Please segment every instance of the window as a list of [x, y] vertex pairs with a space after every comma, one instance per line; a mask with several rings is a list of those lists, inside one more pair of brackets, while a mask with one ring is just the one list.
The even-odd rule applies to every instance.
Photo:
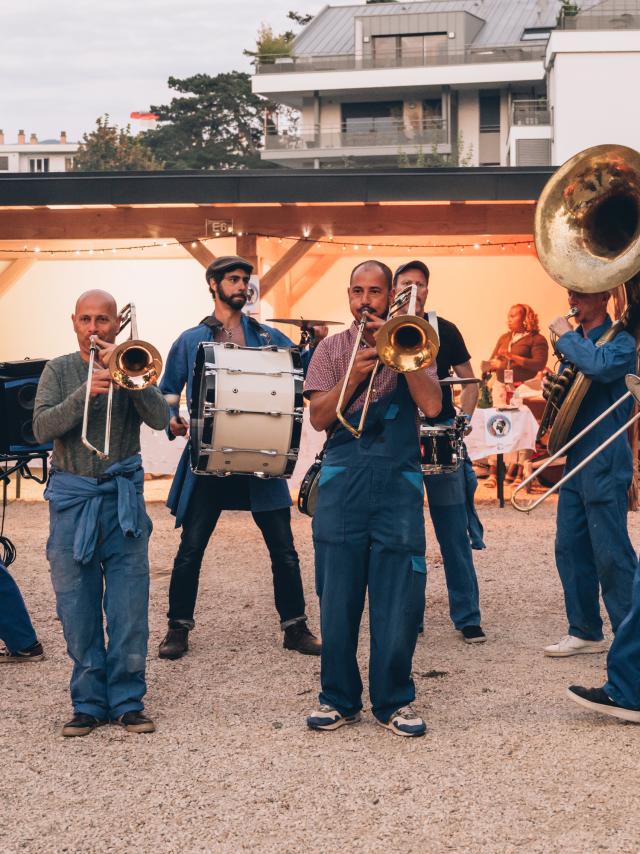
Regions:
[[32, 158], [29, 160], [30, 172], [34, 173], [49, 172], [49, 158]]
[[481, 90], [479, 99], [480, 115], [480, 133], [494, 133], [500, 131], [500, 95], [499, 91], [489, 90]]
[[446, 32], [409, 35], [373, 36], [374, 65], [378, 67], [409, 66], [443, 62], [447, 55], [448, 47], [448, 36]]
[[521, 37], [521, 41], [530, 41], [547, 40], [550, 36], [551, 30], [547, 28], [525, 28]]
[[350, 133], [355, 132], [368, 132], [393, 127], [402, 117], [403, 106], [401, 101], [393, 101], [389, 102], [367, 102], [345, 103], [341, 104], [343, 131]]
[[8, 171], [9, 167], [9, 160], [8, 156], [0, 156], [0, 171]]

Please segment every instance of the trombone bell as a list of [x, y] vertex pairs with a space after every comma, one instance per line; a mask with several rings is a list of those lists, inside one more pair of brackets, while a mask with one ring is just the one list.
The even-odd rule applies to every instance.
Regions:
[[379, 359], [385, 365], [400, 373], [412, 372], [431, 365], [436, 358], [439, 346], [438, 336], [432, 326], [424, 319], [416, 315], [396, 315], [386, 322], [378, 334], [376, 344]]
[[148, 342], [140, 340], [128, 340], [119, 345], [111, 355], [108, 366], [113, 382], [120, 387], [129, 390], [142, 390], [148, 386], [157, 382], [162, 369], [162, 359], [157, 349]]

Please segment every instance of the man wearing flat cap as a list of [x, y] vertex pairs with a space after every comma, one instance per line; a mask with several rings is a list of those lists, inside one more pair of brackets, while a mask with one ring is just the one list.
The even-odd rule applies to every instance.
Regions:
[[[176, 520], [176, 527], [182, 526], [181, 542], [174, 562], [169, 591], [168, 632], [159, 647], [160, 658], [178, 659], [188, 651], [188, 634], [195, 626], [194, 617], [200, 570], [205, 549], [223, 510], [250, 510], [269, 550], [273, 576], [275, 602], [284, 636], [284, 647], [306, 654], [319, 655], [321, 645], [308, 628], [299, 562], [292, 535], [290, 516], [291, 501], [286, 481], [278, 478], [263, 479], [245, 475], [232, 475], [222, 478], [193, 475], [189, 464], [190, 450], [187, 444], [177, 469], [167, 503]], [[171, 348], [160, 387], [171, 407], [170, 438], [187, 435], [188, 425], [179, 414], [180, 396], [186, 384], [188, 405], [191, 405], [194, 365], [200, 341], [231, 343], [239, 346], [256, 347], [270, 346], [291, 347], [293, 343], [277, 329], [261, 324], [241, 311], [247, 301], [250, 276], [253, 268], [250, 262], [238, 256], [222, 256], [215, 259], [206, 270], [206, 280], [215, 304], [213, 313], [194, 327], [182, 333]]]

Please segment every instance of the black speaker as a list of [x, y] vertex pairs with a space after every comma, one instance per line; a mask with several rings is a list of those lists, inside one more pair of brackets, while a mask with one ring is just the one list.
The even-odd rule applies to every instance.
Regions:
[[52, 444], [38, 444], [33, 433], [32, 424], [33, 412], [38, 382], [47, 360], [26, 359], [18, 362], [0, 362], [0, 454], [10, 455], [51, 450]]

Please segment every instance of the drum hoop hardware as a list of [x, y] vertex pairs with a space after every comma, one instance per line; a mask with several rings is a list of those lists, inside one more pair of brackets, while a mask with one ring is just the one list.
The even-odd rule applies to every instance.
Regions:
[[212, 373], [224, 370], [229, 374], [238, 375], [251, 375], [267, 377], [279, 377], [287, 375], [291, 375], [297, 377], [302, 377], [302, 371], [298, 370], [286, 371], [270, 372], [252, 371], [241, 369], [230, 368], [222, 366], [220, 366], [211, 370]]
[[282, 453], [275, 450], [251, 448], [201, 448], [200, 453], [204, 455], [210, 455], [216, 453], [228, 454], [239, 453], [256, 453], [272, 457], [284, 457], [288, 459], [292, 459], [296, 458], [296, 455], [289, 453]]
[[224, 408], [216, 407], [210, 404], [204, 403], [203, 412], [204, 417], [208, 417], [218, 412], [222, 412], [231, 415], [251, 414], [273, 416], [279, 417], [284, 416], [290, 416], [297, 419], [302, 417], [302, 413], [299, 409], [290, 412], [280, 411], [274, 411], [252, 410], [229, 408]]

